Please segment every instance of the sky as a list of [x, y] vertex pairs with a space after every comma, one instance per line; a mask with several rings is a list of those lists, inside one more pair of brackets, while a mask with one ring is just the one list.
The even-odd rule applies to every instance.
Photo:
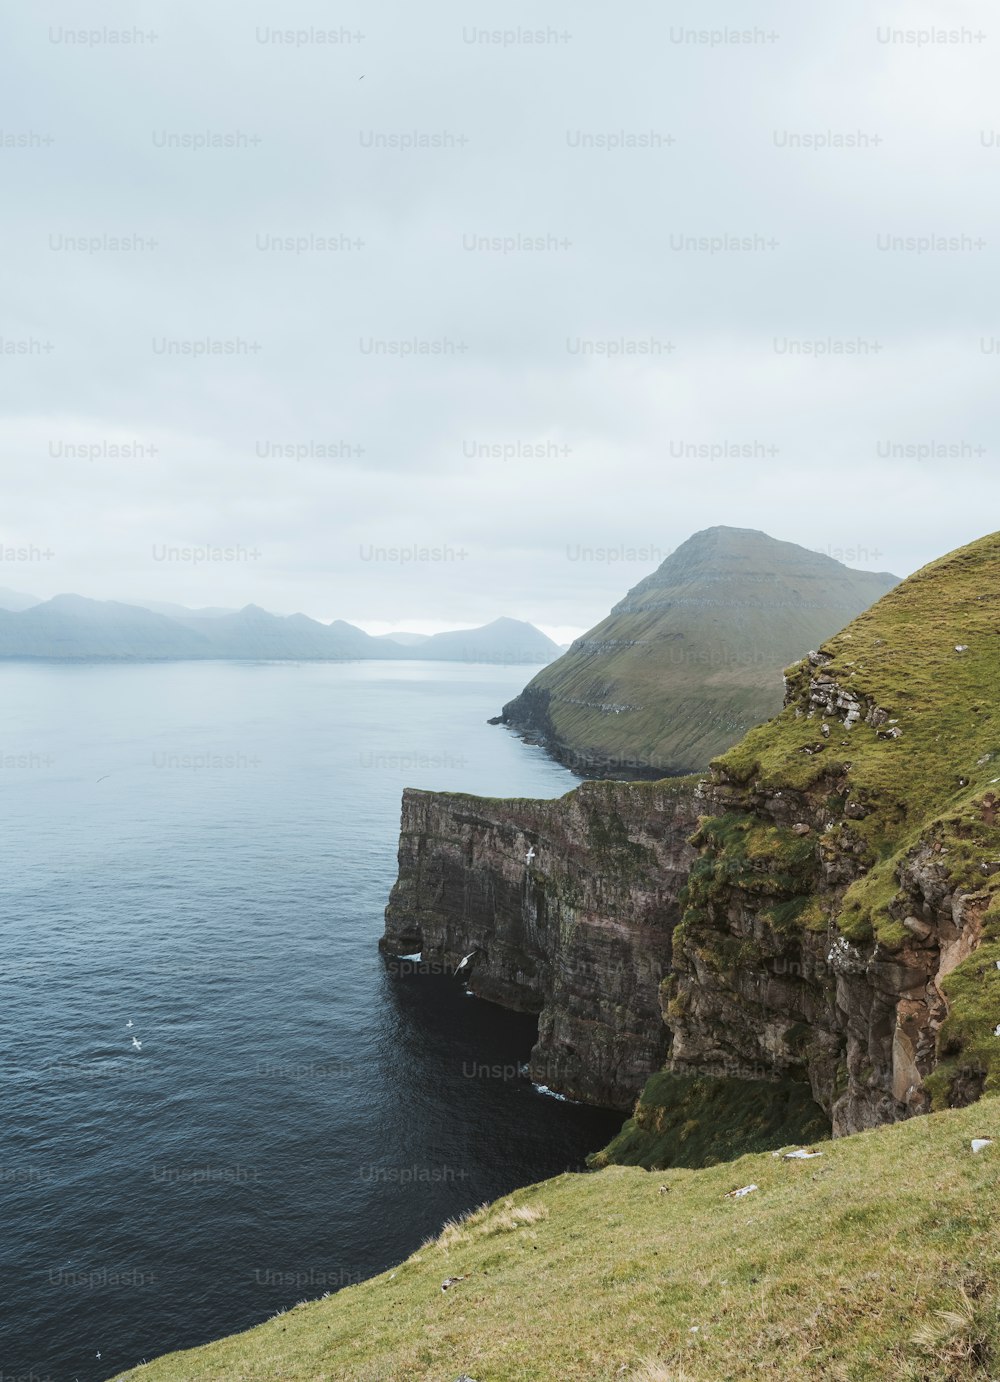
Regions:
[[562, 641], [590, 626], [691, 533], [718, 524], [757, 528], [869, 569], [906, 573], [997, 526], [1000, 317], [997, 312], [1000, 19], [983, 3], [663, 4], [661, 0], [329, 4], [322, 0], [53, 4], [11, 11], [0, 86], [0, 164], [6, 196], [0, 260], [0, 418], [5, 505], [0, 531], [0, 585], [34, 593], [264, 608], [354, 621], [373, 632], [478, 625], [501, 615], [530, 620]]

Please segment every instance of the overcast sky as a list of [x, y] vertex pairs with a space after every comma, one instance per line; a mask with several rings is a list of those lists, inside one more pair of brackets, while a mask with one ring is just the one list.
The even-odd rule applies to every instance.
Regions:
[[[385, 628], [433, 629], [519, 616], [563, 637], [590, 625], [691, 532], [720, 523], [747, 526], [899, 575], [998, 526], [1000, 327], [997, 309], [1000, 17], [985, 3], [665, 4], [660, 0], [332, 5], [321, 1], [69, 5], [11, 10], [0, 103], [4, 205], [0, 363], [5, 491], [0, 585], [37, 593], [264, 607]], [[935, 443], [954, 451], [943, 459], [892, 452]], [[750, 454], [689, 456], [684, 449], [715, 446]], [[196, 563], [185, 549], [223, 549]]]

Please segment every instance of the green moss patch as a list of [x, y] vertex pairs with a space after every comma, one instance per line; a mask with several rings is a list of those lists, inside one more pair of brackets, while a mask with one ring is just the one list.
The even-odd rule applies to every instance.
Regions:
[[607, 1148], [593, 1156], [588, 1163], [596, 1168], [614, 1164], [642, 1166], [648, 1169], [662, 1169], [673, 1166], [696, 1168], [797, 1142], [808, 1142], [830, 1137], [830, 1124], [813, 1100], [808, 1085], [788, 1080], [778, 1082], [754, 1081], [659, 1072], [648, 1079], [633, 1114]]

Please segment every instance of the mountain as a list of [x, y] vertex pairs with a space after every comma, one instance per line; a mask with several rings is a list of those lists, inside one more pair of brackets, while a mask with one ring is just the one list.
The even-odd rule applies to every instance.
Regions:
[[187, 617], [191, 616], [206, 617], [236, 613], [237, 611], [231, 608], [216, 607], [191, 608], [172, 602], [150, 601], [144, 601], [142, 607], [169, 617]]
[[391, 642], [406, 647], [414, 647], [426, 641], [431, 636], [425, 634], [405, 632], [395, 632], [374, 636], [379, 640]]
[[413, 657], [424, 659], [511, 664], [549, 662], [559, 654], [558, 645], [530, 623], [502, 617], [489, 624], [476, 628], [443, 632], [429, 637], [411, 650]]
[[340, 620], [327, 625], [301, 614], [282, 616], [272, 614], [255, 605], [249, 605], [237, 612], [224, 614], [189, 614], [176, 620], [208, 641], [214, 657], [232, 659], [298, 660], [356, 658], [384, 658], [387, 652], [382, 645], [361, 630]]
[[182, 606], [160, 605], [160, 610], [112, 601], [98, 601], [75, 595], [62, 595], [15, 612], [0, 609], [0, 658], [163, 660], [209, 659], [288, 660], [426, 659], [491, 662], [543, 662], [554, 655], [555, 645], [531, 625], [504, 618], [482, 628], [424, 637], [416, 634], [413, 646], [373, 636], [340, 619], [327, 625], [300, 613], [287, 616], [274, 615], [253, 604], [235, 612], [219, 609], [191, 610]]
[[782, 670], [898, 584], [895, 575], [852, 570], [826, 555], [746, 529], [715, 527], [695, 534], [629, 592], [608, 617], [571, 645], [570, 651], [538, 673], [519, 696], [503, 707], [501, 721], [542, 742], [556, 758], [585, 776], [652, 778], [702, 770], [752, 726], [776, 715], [782, 704]]
[[180, 659], [209, 657], [213, 655], [210, 643], [196, 631], [182, 626], [167, 617], [139, 607], [112, 601], [96, 601], [67, 593], [19, 612], [0, 611], [0, 658], [41, 658]]
[[30, 608], [41, 603], [40, 599], [31, 595], [15, 591], [8, 588], [0, 587], [0, 610], [15, 612]]
[[174, 619], [146, 608], [113, 601], [97, 601], [74, 595], [62, 595], [18, 613], [0, 612], [0, 658], [100, 658], [130, 660], [245, 659], [296, 659], [385, 657], [384, 648], [355, 627], [341, 622], [327, 626], [302, 615], [274, 616], [253, 605], [235, 613], [186, 613]]

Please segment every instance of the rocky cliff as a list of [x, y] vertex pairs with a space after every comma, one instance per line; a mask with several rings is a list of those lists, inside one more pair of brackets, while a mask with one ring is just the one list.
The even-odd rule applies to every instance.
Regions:
[[[815, 1100], [830, 1119], [836, 1136], [930, 1110], [942, 1028], [950, 1012], [943, 981], [980, 945], [990, 895], [984, 890], [963, 891], [949, 872], [947, 854], [931, 830], [896, 866], [897, 889], [883, 919], [902, 921], [902, 934], [887, 926], [883, 940], [864, 932], [852, 940], [839, 926], [855, 881], [862, 880], [871, 861], [852, 827], [849, 772], [840, 765], [818, 777], [809, 792], [736, 783], [719, 768], [703, 795], [710, 812], [694, 837], [700, 853], [684, 893], [683, 924], [676, 934], [671, 976], [664, 986], [664, 1016], [672, 1034], [670, 1069], [694, 1074], [717, 1067], [742, 1080], [807, 1076]], [[967, 1069], [947, 1094], [947, 1103], [965, 1103], [982, 1093], [987, 1068]]]
[[672, 932], [680, 917], [679, 896], [696, 853], [689, 843], [698, 815], [692, 782], [674, 780], [659, 784], [586, 784], [558, 801], [500, 800], [407, 790], [403, 800], [398, 879], [388, 904], [382, 948], [401, 955], [421, 951], [424, 961], [461, 969], [470, 990], [487, 999], [539, 1015], [539, 1038], [529, 1063], [532, 1080], [570, 1096], [609, 1106], [629, 1107], [647, 1076], [665, 1060], [669, 1035], [660, 1014], [659, 989], [670, 968]]
[[838, 1134], [974, 1099], [1000, 1079], [1000, 798], [993, 786], [1000, 782], [1000, 536], [992, 536], [924, 569], [786, 674], [785, 710], [715, 762], [705, 779], [648, 784], [588, 783], [558, 802], [489, 802], [470, 797], [408, 792], [404, 805], [399, 876], [387, 913], [386, 949], [415, 950], [456, 966], [466, 955], [474, 991], [541, 1015], [532, 1072], [541, 1083], [574, 1096], [621, 1106], [664, 1061], [676, 1074], [771, 1082], [806, 1081]]

